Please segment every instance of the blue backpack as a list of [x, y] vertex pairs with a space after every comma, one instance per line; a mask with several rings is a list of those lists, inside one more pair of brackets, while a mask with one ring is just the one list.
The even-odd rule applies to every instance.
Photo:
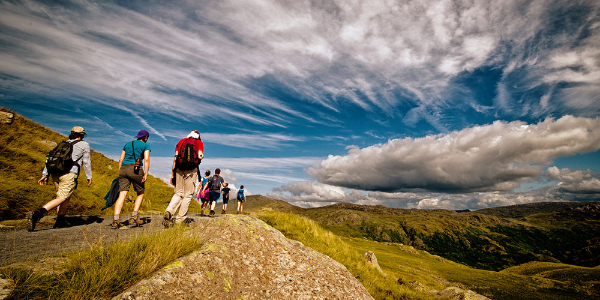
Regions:
[[244, 190], [239, 190], [237, 194], [237, 200], [241, 200], [245, 199], [244, 194]]

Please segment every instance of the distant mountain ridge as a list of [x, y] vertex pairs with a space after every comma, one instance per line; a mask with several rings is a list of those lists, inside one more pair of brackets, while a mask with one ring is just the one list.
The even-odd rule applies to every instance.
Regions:
[[[370, 239], [374, 241], [400, 243], [433, 253], [454, 261], [478, 268], [492, 270], [500, 270], [532, 261], [560, 262], [589, 267], [600, 266], [600, 221], [598, 217], [600, 202], [583, 202], [577, 203], [565, 202], [551, 203], [537, 203], [485, 209], [471, 212], [458, 212], [440, 209], [403, 209], [391, 208], [380, 205], [375, 206], [339, 203], [323, 207], [306, 209], [279, 204], [279, 210], [290, 212], [304, 216], [316, 221], [327, 229], [341, 236]], [[263, 206], [268, 206], [265, 196]]]

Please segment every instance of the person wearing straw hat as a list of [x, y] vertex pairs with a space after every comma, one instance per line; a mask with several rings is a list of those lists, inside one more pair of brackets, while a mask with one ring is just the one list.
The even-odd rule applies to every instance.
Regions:
[[150, 146], [147, 142], [149, 138], [149, 133], [145, 130], [140, 130], [137, 136], [135, 136], [136, 140], [126, 143], [123, 148], [119, 161], [119, 196], [115, 203], [113, 221], [111, 227], [113, 229], [120, 229], [123, 225], [120, 221], [120, 215], [125, 199], [132, 183], [137, 195], [132, 214], [128, 222], [130, 226], [138, 226], [144, 224], [138, 214], [140, 208], [143, 200], [145, 188], [145, 183], [147, 179], [150, 162]]
[[[71, 130], [68, 140], [59, 144], [55, 149], [64, 146], [72, 153], [69, 161], [64, 164], [64, 170], [50, 174], [52, 170], [48, 170], [48, 163], [42, 173], [42, 177], [38, 180], [38, 184], [44, 185], [48, 182], [49, 174], [51, 176], [57, 191], [56, 198], [48, 202], [43, 206], [37, 210], [27, 212], [27, 218], [26, 229], [29, 231], [34, 231], [37, 223], [48, 211], [56, 207], [57, 209], [57, 217], [53, 228], [60, 228], [70, 226], [65, 217], [71, 196], [77, 187], [77, 181], [81, 168], [83, 167], [87, 180], [87, 186], [92, 185], [92, 173], [90, 151], [90, 144], [82, 140], [87, 134], [82, 126], [74, 126]], [[62, 153], [68, 154], [68, 150]]]

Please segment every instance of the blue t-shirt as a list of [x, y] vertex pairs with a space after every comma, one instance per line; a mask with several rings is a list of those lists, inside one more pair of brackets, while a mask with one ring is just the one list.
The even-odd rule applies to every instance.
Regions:
[[[150, 146], [146, 143], [142, 141], [138, 140], [134, 140], [136, 141], [133, 141], [133, 149], [132, 146], [132, 142], [129, 142], [124, 145], [123, 150], [124, 152], [125, 150], [125, 155], [123, 160], [122, 165], [134, 164], [136, 158], [142, 158], [142, 166], [143, 164], [143, 160], [144, 156], [143, 155], [144, 151], [151, 151], [151, 150]], [[135, 150], [135, 157], [134, 159], [133, 150]]]

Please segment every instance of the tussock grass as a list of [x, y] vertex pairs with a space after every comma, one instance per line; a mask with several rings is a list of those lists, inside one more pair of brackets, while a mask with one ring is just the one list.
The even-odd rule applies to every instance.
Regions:
[[15, 289], [8, 299], [100, 299], [109, 298], [116, 295], [152, 273], [178, 258], [200, 248], [201, 242], [198, 237], [186, 233], [187, 228], [176, 227], [171, 230], [166, 230], [150, 236], [141, 236], [130, 241], [117, 243], [109, 246], [96, 246], [87, 251], [77, 252], [70, 255], [63, 272], [59, 272], [52, 274], [15, 269], [9, 269], [5, 273], [7, 277], [15, 281]]
[[303, 217], [292, 214], [273, 211], [262, 211], [258, 213], [258, 217], [282, 232], [286, 237], [300, 241], [309, 247], [328, 256], [344, 265], [363, 285], [375, 299], [434, 299], [432, 295], [423, 292], [419, 292], [411, 289], [406, 286], [398, 284], [396, 280], [393, 276], [381, 274], [376, 268], [368, 264], [359, 252], [332, 233], [324, 229], [314, 221]]

